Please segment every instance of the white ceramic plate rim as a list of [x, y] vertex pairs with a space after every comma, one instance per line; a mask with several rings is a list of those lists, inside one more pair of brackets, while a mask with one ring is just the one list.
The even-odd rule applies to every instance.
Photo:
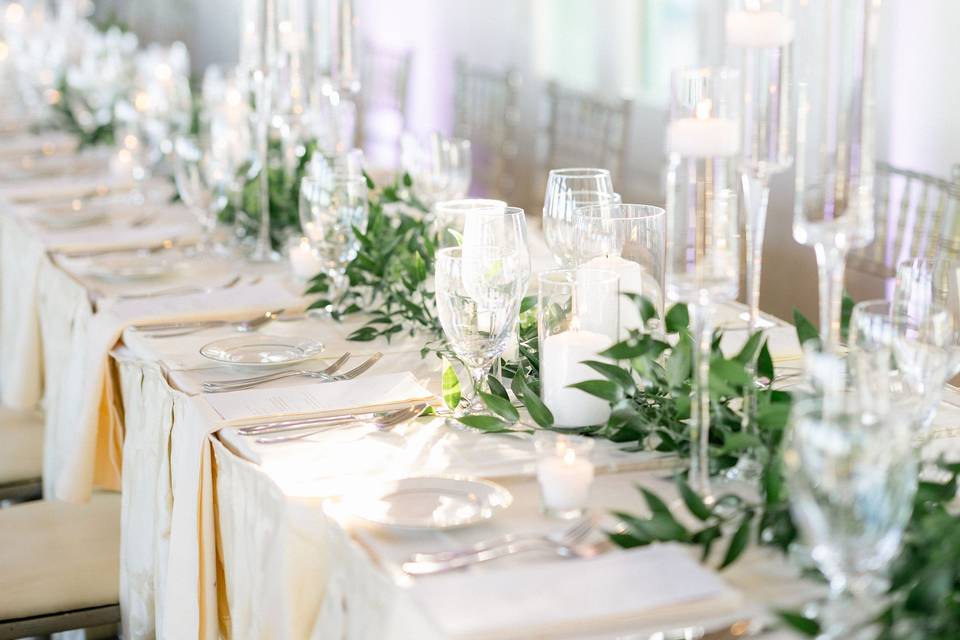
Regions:
[[[93, 262], [86, 270], [86, 275], [106, 282], [128, 282], [157, 279], [173, 275], [183, 267], [183, 262], [173, 261], [164, 256], [154, 256], [148, 253], [147, 256], [138, 256], [139, 260], [148, 257], [156, 260], [152, 268], [145, 268], [152, 266], [149, 262], [145, 265], [141, 264], [139, 272], [135, 266], [132, 271], [130, 267], [119, 267], [127, 271], [113, 271], [106, 265], [98, 261]], [[132, 262], [133, 266], [138, 263]]]
[[[266, 334], [253, 334], [242, 336], [236, 336], [214, 340], [202, 346], [199, 351], [201, 356], [219, 364], [248, 368], [258, 368], [281, 367], [305, 362], [316, 357], [325, 351], [325, 346], [321, 341], [302, 337], [289, 337]], [[299, 357], [281, 361], [271, 362], [241, 362], [218, 357], [210, 350], [215, 349], [225, 350], [229, 348], [254, 345], [256, 341], [267, 341], [285, 343], [302, 352], [309, 351]], [[228, 347], [224, 347], [224, 343], [231, 343]], [[250, 344], [244, 344], [245, 339]]]
[[[388, 481], [379, 488], [370, 488], [346, 494], [341, 502], [348, 512], [365, 521], [393, 529], [413, 531], [446, 530], [465, 527], [492, 519], [498, 512], [509, 507], [513, 501], [512, 493], [501, 484], [477, 477], [449, 475], [433, 475], [431, 476], [414, 476]], [[423, 522], [419, 524], [388, 517], [378, 517], [368, 508], [364, 509], [364, 503], [370, 504], [380, 497], [389, 493], [394, 493], [400, 488], [399, 484], [408, 482], [417, 482], [426, 483], [433, 482], [464, 487], [468, 485], [479, 485], [488, 490], [488, 496], [496, 496], [500, 499], [494, 504], [487, 498], [487, 509], [478, 511], [474, 516], [459, 521], [439, 524], [432, 520]]]

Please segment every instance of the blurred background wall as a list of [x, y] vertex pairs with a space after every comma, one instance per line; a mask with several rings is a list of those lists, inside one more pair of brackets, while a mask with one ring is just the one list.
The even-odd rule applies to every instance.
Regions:
[[[610, 97], [629, 96], [633, 101], [625, 170], [616, 187], [628, 202], [662, 203], [668, 70], [679, 65], [722, 61], [721, 29], [724, 0], [355, 0], [362, 42], [379, 51], [413, 52], [406, 128], [421, 132], [451, 129], [453, 118], [453, 60], [458, 57], [493, 70], [515, 68], [522, 78], [514, 202], [534, 214], [542, 205], [542, 168], [538, 167], [538, 129], [543, 123], [545, 82], [555, 80], [568, 87]], [[884, 0], [881, 19], [878, 109], [878, 158], [903, 167], [949, 177], [952, 165], [960, 161], [960, 87], [955, 66], [960, 56], [960, 3], [955, 0]], [[102, 0], [96, 4], [101, 15], [114, 11], [148, 41], [182, 39], [188, 44], [197, 71], [212, 63], [229, 64], [236, 60], [239, 0]], [[793, 242], [791, 231], [792, 174], [782, 175], [774, 179], [767, 230], [761, 308], [786, 318], [795, 305], [811, 318], [816, 315], [815, 262], [812, 251]], [[847, 285], [858, 298], [879, 294], [880, 282], [850, 273]]]

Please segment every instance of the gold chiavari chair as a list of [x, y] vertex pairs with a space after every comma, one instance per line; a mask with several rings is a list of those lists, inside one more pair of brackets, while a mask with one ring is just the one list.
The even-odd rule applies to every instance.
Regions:
[[556, 82], [549, 82], [546, 88], [547, 116], [546, 125], [542, 132], [543, 161], [540, 172], [542, 181], [550, 169], [568, 167], [597, 167], [609, 169], [616, 186], [625, 168], [632, 107], [632, 100], [627, 98], [613, 99], [603, 99], [591, 94], [560, 87]]
[[851, 270], [880, 278], [890, 282], [895, 276], [898, 263], [910, 257], [935, 257], [942, 256], [957, 257], [960, 253], [960, 166], [954, 165], [951, 180], [896, 167], [884, 162], [878, 162], [875, 186], [876, 203], [875, 228], [875, 239], [870, 245], [852, 252], [847, 264]]
[[515, 187], [515, 160], [518, 150], [516, 135], [519, 118], [518, 98], [521, 80], [517, 70], [493, 71], [469, 65], [462, 59], [455, 61], [455, 86], [454, 101], [455, 111], [454, 134], [456, 138], [470, 139], [472, 151], [472, 182], [482, 195], [509, 201]]

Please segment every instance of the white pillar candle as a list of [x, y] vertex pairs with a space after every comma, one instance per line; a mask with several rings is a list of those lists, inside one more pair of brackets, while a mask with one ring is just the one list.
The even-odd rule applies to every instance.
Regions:
[[312, 278], [322, 271], [322, 264], [320, 258], [313, 249], [307, 238], [302, 238], [299, 242], [290, 246], [289, 251], [289, 259], [292, 273], [297, 279], [306, 281]]
[[781, 47], [791, 42], [794, 37], [794, 23], [782, 13], [775, 11], [731, 11], [726, 14], [725, 21], [725, 27], [727, 43], [732, 46], [756, 48], [762, 48]]
[[584, 508], [587, 502], [591, 485], [594, 477], [594, 466], [590, 460], [577, 455], [573, 450], [567, 450], [563, 456], [544, 457], [539, 460], [537, 468], [537, 476], [541, 489], [544, 506], [547, 510], [555, 512], [567, 512]]
[[581, 427], [606, 423], [610, 415], [609, 402], [568, 386], [582, 381], [601, 378], [599, 374], [581, 362], [587, 360], [605, 360], [597, 355], [614, 343], [608, 336], [594, 332], [574, 329], [549, 336], [543, 340], [540, 357], [542, 394], [544, 402], [553, 414], [556, 426], [565, 427]]
[[[625, 337], [630, 329], [643, 329], [643, 323], [638, 306], [622, 293], [643, 294], [643, 286], [644, 277], [643, 268], [637, 263], [618, 256], [604, 256], [592, 259], [584, 264], [584, 268], [608, 270], [616, 273], [619, 277], [620, 298], [619, 303], [619, 329], [621, 337]], [[581, 304], [581, 314], [590, 310]]]
[[667, 140], [668, 153], [697, 158], [732, 156], [739, 152], [739, 127], [737, 122], [731, 119], [709, 118], [684, 118], [673, 121], [668, 125]]

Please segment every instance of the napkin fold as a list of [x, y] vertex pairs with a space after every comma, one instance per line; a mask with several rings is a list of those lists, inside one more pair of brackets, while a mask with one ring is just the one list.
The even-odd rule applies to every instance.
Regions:
[[218, 318], [232, 315], [241, 316], [284, 307], [293, 308], [303, 304], [303, 300], [278, 284], [275, 278], [266, 278], [257, 284], [199, 294], [120, 301], [91, 316], [86, 326], [74, 328], [70, 362], [65, 363], [65, 385], [48, 421], [55, 425], [60, 458], [49, 460], [44, 469], [45, 486], [59, 499], [80, 502], [89, 498], [95, 479], [119, 473], [119, 469], [103, 469], [116, 461], [99, 454], [98, 443], [116, 441], [112, 434], [123, 427], [111, 418], [108, 404], [111, 387], [108, 365], [109, 354], [127, 326], [138, 323]]
[[692, 619], [735, 609], [740, 603], [740, 594], [729, 586], [713, 571], [697, 563], [686, 550], [676, 545], [665, 544], [620, 551], [612, 551], [592, 559], [560, 560], [484, 568], [464, 573], [444, 574], [416, 579], [410, 590], [411, 595], [447, 637], [476, 639], [495, 638], [527, 638], [554, 633], [598, 632], [611, 627], [656, 625], [670, 619]]

